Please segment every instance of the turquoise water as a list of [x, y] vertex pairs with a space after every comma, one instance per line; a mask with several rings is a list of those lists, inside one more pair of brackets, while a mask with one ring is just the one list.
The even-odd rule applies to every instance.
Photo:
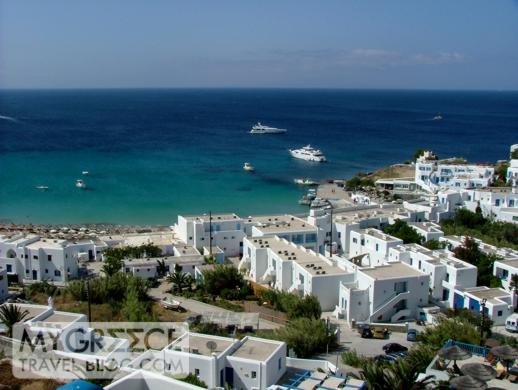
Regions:
[[[441, 156], [464, 156], [475, 161], [492, 161], [508, 157], [508, 145], [518, 142], [518, 93], [286, 90], [106, 90], [98, 91], [0, 91], [0, 114], [14, 119], [0, 118], [0, 219], [21, 223], [77, 223], [170, 224], [175, 222], [177, 214], [234, 211], [243, 215], [284, 212], [302, 212], [307, 209], [296, 204], [304, 190], [293, 184], [293, 177], [308, 177], [323, 179], [330, 177], [349, 177], [359, 171], [368, 171], [410, 158], [417, 147], [431, 147]], [[323, 150], [330, 162], [325, 164], [310, 163], [291, 158], [286, 149], [311, 143]], [[289, 128], [286, 135], [256, 136], [248, 134], [251, 125], [259, 120], [266, 124]], [[84, 191], [74, 188], [84, 169], [90, 172], [84, 179], [89, 187]], [[256, 166], [256, 173], [250, 174], [241, 169], [246, 160]], [[439, 110], [445, 119], [439, 122], [430, 120]], [[50, 190], [42, 193], [34, 188], [38, 185], [48, 185]]]

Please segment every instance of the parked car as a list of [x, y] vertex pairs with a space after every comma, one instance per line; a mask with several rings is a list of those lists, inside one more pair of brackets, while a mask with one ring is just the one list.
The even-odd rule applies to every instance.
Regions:
[[415, 342], [417, 338], [417, 330], [412, 328], [409, 328], [407, 332], [407, 341]]
[[385, 339], [389, 337], [390, 333], [388, 329], [386, 328], [374, 328], [373, 333], [373, 338], [380, 339]]
[[397, 343], [388, 343], [382, 347], [383, 351], [387, 354], [389, 354], [401, 352], [407, 352], [408, 350], [408, 348], [404, 346]]
[[373, 337], [373, 333], [372, 330], [368, 327], [366, 327], [361, 329], [361, 337], [364, 338], [371, 338]]

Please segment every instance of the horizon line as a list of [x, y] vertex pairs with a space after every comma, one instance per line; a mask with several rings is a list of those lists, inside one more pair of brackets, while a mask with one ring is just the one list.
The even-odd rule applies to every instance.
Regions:
[[518, 89], [481, 89], [475, 88], [471, 89], [463, 88], [456, 89], [448, 88], [394, 88], [372, 87], [283, 87], [245, 86], [187, 86], [183, 87], [173, 86], [155, 86], [139, 87], [135, 86], [113, 87], [100, 87], [75, 86], [73, 87], [8, 87], [6, 88], [0, 87], [0, 91], [49, 91], [100, 90], [307, 90], [350, 91], [398, 91], [445, 92], [501, 92], [505, 93], [512, 92], [518, 92]]

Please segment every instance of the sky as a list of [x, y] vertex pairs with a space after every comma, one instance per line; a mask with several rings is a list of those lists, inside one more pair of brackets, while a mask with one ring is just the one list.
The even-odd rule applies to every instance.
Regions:
[[205, 0], [44, 0], [0, 0], [0, 88], [133, 88], [180, 87], [369, 88], [518, 90], [518, 0]]

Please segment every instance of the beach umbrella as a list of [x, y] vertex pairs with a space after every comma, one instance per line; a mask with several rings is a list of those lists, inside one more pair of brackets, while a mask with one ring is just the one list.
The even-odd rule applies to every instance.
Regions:
[[488, 387], [486, 383], [474, 378], [469, 375], [462, 376], [456, 377], [450, 380], [450, 384], [453, 389], [462, 390], [483, 390]]
[[503, 360], [513, 360], [518, 359], [518, 350], [508, 345], [500, 345], [502, 346], [497, 346], [490, 349], [491, 353], [496, 357]]
[[468, 375], [478, 380], [486, 382], [496, 377], [496, 370], [491, 366], [480, 363], [465, 363], [460, 369], [464, 375]]
[[452, 360], [454, 361], [459, 360], [463, 360], [467, 359], [471, 357], [471, 354], [467, 351], [463, 349], [456, 345], [451, 346], [443, 348], [438, 352], [439, 357], [440, 357], [446, 360]]

